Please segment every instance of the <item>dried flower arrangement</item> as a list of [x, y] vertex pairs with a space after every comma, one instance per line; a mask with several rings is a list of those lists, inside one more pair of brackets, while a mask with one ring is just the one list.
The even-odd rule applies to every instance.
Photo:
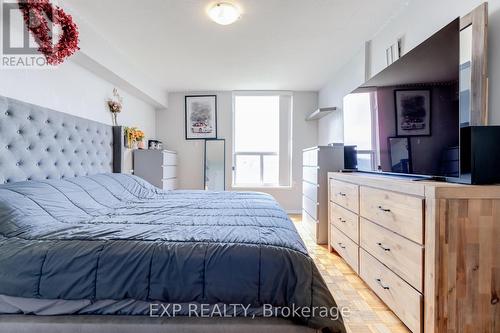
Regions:
[[118, 125], [117, 120], [117, 114], [121, 112], [122, 111], [123, 103], [123, 98], [119, 95], [118, 91], [115, 87], [113, 90], [113, 98], [112, 98], [107, 101], [109, 109], [112, 114], [112, 117], [113, 125], [116, 126]]
[[145, 137], [145, 133], [141, 130], [135, 127], [126, 127], [124, 128], [125, 134], [126, 144], [128, 148], [132, 148], [132, 147], [134, 143], [138, 143], [140, 149], [143, 142], [143, 141]]

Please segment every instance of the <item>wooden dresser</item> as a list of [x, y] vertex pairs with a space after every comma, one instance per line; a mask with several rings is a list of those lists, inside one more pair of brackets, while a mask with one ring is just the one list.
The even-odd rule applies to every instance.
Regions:
[[381, 299], [385, 302], [412, 332], [436, 333], [481, 332], [495, 333], [500, 331], [500, 186], [472, 186], [426, 181], [415, 181], [408, 178], [359, 173], [329, 173], [329, 249], [337, 252]]
[[133, 155], [133, 161], [134, 175], [135, 175], [144, 179], [155, 186], [165, 190], [177, 190], [177, 153], [173, 151], [163, 150], [134, 150]]

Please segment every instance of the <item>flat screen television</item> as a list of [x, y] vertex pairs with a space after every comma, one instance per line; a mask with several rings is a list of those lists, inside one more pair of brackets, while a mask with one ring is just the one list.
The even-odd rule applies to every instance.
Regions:
[[[467, 106], [467, 94], [461, 95], [461, 91], [467, 92], [467, 87], [460, 87], [460, 75], [467, 75], [467, 61], [463, 61], [464, 55], [460, 55], [460, 23], [457, 19], [376, 75], [344, 99], [344, 127], [345, 145], [358, 145], [358, 169], [364, 171], [376, 171], [399, 174], [441, 177], [460, 177], [460, 128], [469, 125], [465, 116], [461, 117], [461, 102], [462, 108]], [[363, 126], [372, 126], [364, 130]], [[463, 110], [463, 114], [467, 114], [467, 110]]]

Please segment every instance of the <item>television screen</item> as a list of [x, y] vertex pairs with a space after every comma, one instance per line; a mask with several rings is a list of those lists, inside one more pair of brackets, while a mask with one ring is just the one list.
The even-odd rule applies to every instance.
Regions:
[[358, 145], [358, 169], [366, 171], [380, 171], [394, 173], [447, 177], [459, 177], [460, 95], [459, 79], [461, 71], [460, 60], [460, 27], [457, 19], [368, 81], [361, 87], [344, 99], [344, 133], [345, 145]]

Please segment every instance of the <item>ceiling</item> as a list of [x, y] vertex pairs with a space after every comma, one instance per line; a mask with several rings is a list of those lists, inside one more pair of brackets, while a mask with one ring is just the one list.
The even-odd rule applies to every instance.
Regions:
[[110, 44], [123, 53], [127, 60], [147, 77], [168, 91], [221, 90], [319, 90], [338, 69], [397, 12], [409, 1], [407, 0], [231, 0], [244, 10], [240, 20], [230, 26], [221, 26], [212, 22], [206, 14], [206, 7], [214, 2], [202, 0], [64, 0], [67, 4], [98, 31]]

